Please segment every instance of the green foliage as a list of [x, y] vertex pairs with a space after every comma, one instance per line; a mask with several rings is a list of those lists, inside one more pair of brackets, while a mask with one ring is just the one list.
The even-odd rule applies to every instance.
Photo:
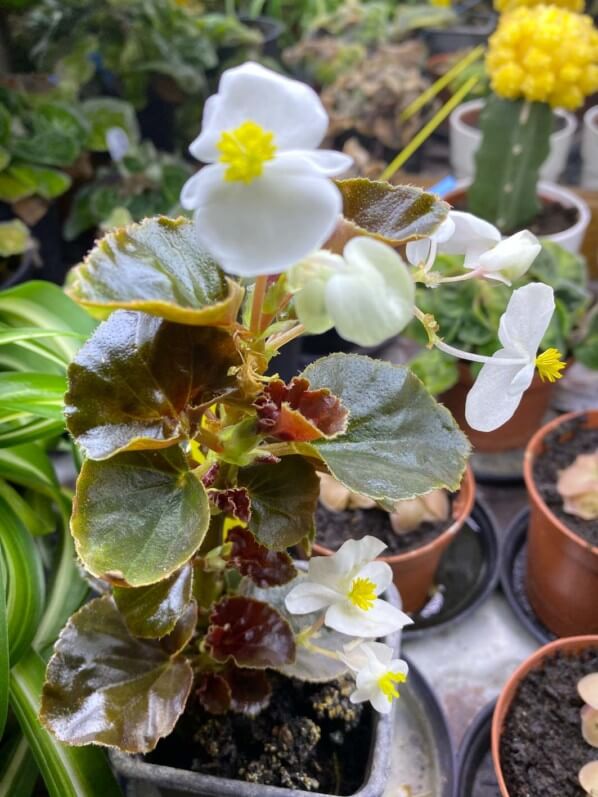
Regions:
[[[516, 283], [515, 288], [534, 281], [546, 283], [554, 289], [556, 310], [540, 347], [542, 351], [554, 346], [566, 357], [580, 355], [580, 359], [591, 367], [598, 365], [592, 351], [593, 322], [585, 319], [591, 301], [585, 262], [582, 258], [549, 241], [544, 241], [540, 253], [525, 276]], [[439, 334], [448, 345], [483, 355], [491, 355], [501, 347], [497, 334], [500, 317], [505, 311], [512, 289], [497, 282], [486, 280], [469, 280], [461, 283], [439, 285], [432, 290], [418, 287], [416, 302], [423, 312], [433, 314], [439, 325]], [[421, 352], [410, 364], [432, 393], [436, 395], [451, 387], [456, 381], [456, 364], [436, 349]], [[462, 272], [462, 257], [442, 255], [436, 259], [435, 269], [445, 276], [453, 276]], [[424, 345], [428, 342], [422, 325], [414, 320], [406, 330], [406, 334]]]
[[28, 228], [20, 220], [16, 219], [8, 222], [0, 222], [0, 258], [8, 258], [17, 255], [21, 255], [32, 247], [32, 240]]
[[486, 100], [480, 119], [482, 140], [476, 155], [476, 166], [474, 180], [468, 192], [469, 211], [494, 224], [504, 233], [516, 232], [531, 222], [542, 208], [537, 193], [539, 170], [549, 154], [549, 141], [552, 123], [552, 111], [548, 103], [532, 103], [522, 100], [514, 101], [502, 99], [493, 94]]

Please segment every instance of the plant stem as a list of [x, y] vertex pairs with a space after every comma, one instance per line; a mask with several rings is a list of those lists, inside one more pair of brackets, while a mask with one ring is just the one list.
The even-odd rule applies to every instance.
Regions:
[[480, 355], [458, 349], [443, 342], [439, 339], [435, 342], [435, 346], [442, 351], [457, 358], [485, 364], [491, 362], [496, 365], [503, 366], [524, 365], [528, 362], [528, 358], [507, 358], [495, 359], [488, 356]]
[[261, 331], [261, 313], [267, 286], [267, 277], [263, 275], [257, 277], [254, 286], [251, 313], [250, 329], [255, 335]]
[[303, 324], [298, 324], [286, 332], [273, 336], [267, 343], [269, 349], [277, 350], [305, 332], [305, 328]]
[[438, 284], [454, 283], [459, 282], [466, 281], [483, 275], [485, 271], [481, 268], [474, 269], [476, 270], [471, 270], [463, 274], [451, 277], [444, 277], [440, 280]]

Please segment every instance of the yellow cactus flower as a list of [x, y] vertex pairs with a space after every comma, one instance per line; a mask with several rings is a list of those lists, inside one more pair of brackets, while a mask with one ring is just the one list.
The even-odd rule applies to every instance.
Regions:
[[[498, 11], [502, 13], [513, 10], [520, 7], [531, 7], [541, 4], [541, 0], [494, 0], [494, 8]], [[567, 9], [574, 12], [583, 12], [585, 0], [554, 0], [551, 4], [558, 7]]]
[[[560, 6], [565, 2], [555, 5], [536, 5], [532, 8], [519, 4], [515, 9], [501, 18], [497, 30], [490, 39], [486, 65], [494, 92], [504, 98], [514, 100], [521, 98], [534, 102], [546, 102], [552, 106], [574, 109], [582, 105], [586, 96], [598, 90], [598, 32], [589, 16], [578, 14]], [[495, 0], [505, 4], [516, 0]], [[574, 7], [569, 1], [566, 7]]]

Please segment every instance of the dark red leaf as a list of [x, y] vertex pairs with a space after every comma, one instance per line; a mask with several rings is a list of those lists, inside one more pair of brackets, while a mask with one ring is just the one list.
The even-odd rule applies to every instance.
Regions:
[[219, 715], [225, 714], [231, 708], [231, 689], [225, 678], [218, 674], [214, 673], [202, 673], [200, 679], [199, 687], [196, 691], [197, 698], [205, 710], [212, 714]]
[[230, 690], [231, 696], [230, 707], [232, 711], [253, 716], [257, 714], [268, 705], [272, 691], [269, 680], [264, 671], [230, 666], [224, 674]]
[[251, 515], [251, 503], [248, 491], [243, 487], [220, 490], [210, 490], [208, 494], [210, 499], [215, 505], [219, 509], [226, 514], [230, 515], [243, 522], [249, 522]]
[[220, 468], [220, 463], [216, 462], [208, 469], [201, 479], [204, 486], [207, 489], [213, 486], [219, 474]]
[[265, 588], [285, 584], [296, 576], [296, 570], [289, 555], [285, 552], [275, 552], [260, 544], [248, 529], [240, 526], [236, 526], [228, 531], [227, 542], [232, 543], [232, 550], [229, 560], [229, 565], [236, 568], [241, 574], [250, 578], [257, 586]]
[[294, 377], [288, 386], [281, 380], [271, 381], [254, 403], [258, 418], [258, 430], [263, 433], [287, 441], [297, 441], [308, 442], [324, 437], [328, 439], [346, 431], [348, 418], [348, 411], [337, 397], [326, 388], [315, 390], [309, 390], [309, 381], [302, 377]]
[[252, 598], [235, 596], [222, 598], [215, 606], [210, 617], [210, 625], [205, 640], [208, 650], [213, 658], [222, 662], [232, 658], [237, 665], [258, 668], [276, 667], [293, 662], [295, 658], [295, 643], [293, 633], [287, 621], [270, 605]]

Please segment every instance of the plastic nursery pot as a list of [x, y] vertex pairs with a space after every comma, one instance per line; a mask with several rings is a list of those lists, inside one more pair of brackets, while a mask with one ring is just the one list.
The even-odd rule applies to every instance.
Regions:
[[[500, 759], [500, 743], [506, 717], [516, 695], [519, 685], [529, 672], [540, 667], [545, 659], [550, 658], [558, 652], [569, 654], [576, 654], [588, 647], [598, 646], [598, 635], [585, 635], [556, 640], [538, 649], [516, 669], [505, 685], [497, 701], [492, 720], [491, 737], [491, 750], [494, 767], [501, 797], [519, 797], [519, 795], [510, 792], [506, 785], [502, 771]], [[541, 744], [540, 738], [537, 744]], [[578, 773], [572, 773], [574, 777]]]
[[497, 453], [524, 447], [535, 432], [541, 425], [544, 416], [549, 406], [554, 389], [554, 384], [543, 382], [536, 372], [528, 390], [524, 392], [520, 405], [510, 420], [498, 429], [491, 432], [482, 432], [472, 429], [465, 420], [465, 403], [467, 394], [475, 382], [468, 363], [458, 362], [459, 381], [449, 390], [439, 396], [439, 401], [447, 407], [476, 450], [483, 453]]
[[[587, 203], [573, 192], [553, 183], [541, 181], [538, 185], [538, 192], [540, 199], [546, 202], [557, 202], [566, 208], [574, 208], [577, 212], [577, 221], [565, 230], [541, 236], [558, 244], [567, 250], [576, 254], [580, 252], [584, 237], [591, 219], [591, 213]], [[472, 180], [458, 180], [456, 187], [442, 198], [453, 205], [457, 205], [459, 209], [466, 209], [467, 190]]]
[[594, 106], [584, 113], [581, 150], [582, 162], [582, 169], [580, 183], [582, 187], [594, 190], [598, 190], [598, 106]]
[[[460, 530], [471, 513], [474, 504], [476, 488], [472, 469], [468, 466], [458, 493], [452, 505], [452, 523], [437, 537], [428, 544], [401, 554], [379, 557], [380, 560], [388, 563], [392, 569], [395, 583], [398, 589], [406, 612], [416, 612], [424, 606], [429, 595], [442, 554], [454, 538], [455, 534]], [[314, 553], [318, 555], [332, 555], [335, 551], [315, 543], [313, 547]]]
[[[534, 464], [537, 457], [544, 449], [544, 441], [547, 435], [572, 418], [586, 417], [584, 428], [598, 429], [598, 409], [585, 412], [574, 412], [559, 417], [542, 427], [530, 440], [524, 455], [523, 471], [530, 504], [526, 582], [527, 593], [532, 607], [542, 623], [557, 635], [563, 637], [581, 634], [598, 633], [598, 547], [591, 546], [568, 528], [566, 524], [555, 515], [545, 503], [536, 486], [534, 478]], [[563, 446], [567, 440], [563, 435]]]
[[[141, 756], [134, 756], [112, 749], [109, 754], [113, 766], [118, 774], [133, 782], [154, 784], [165, 797], [182, 797], [190, 793], [207, 797], [306, 797], [307, 792], [303, 790], [265, 785], [207, 775], [198, 772], [145, 762]], [[390, 771], [395, 710], [383, 716], [372, 709], [373, 716], [364, 782], [358, 790], [348, 797], [383, 797]], [[393, 649], [394, 658], [399, 655], [401, 633], [397, 632], [382, 639]], [[396, 589], [391, 585], [383, 597], [395, 607], [402, 608], [401, 601]], [[309, 792], [310, 797], [330, 797], [330, 795], [319, 792]]]
[[[457, 179], [471, 178], [475, 172], [475, 154], [480, 145], [482, 136], [478, 126], [479, 116], [484, 104], [484, 99], [476, 99], [459, 105], [449, 116], [450, 136], [450, 163]], [[567, 111], [558, 109], [553, 112], [557, 128], [550, 136], [550, 152], [540, 171], [540, 179], [554, 182], [565, 169], [577, 125], [576, 117]], [[598, 159], [598, 149], [595, 154]], [[598, 170], [598, 164], [593, 167]]]

